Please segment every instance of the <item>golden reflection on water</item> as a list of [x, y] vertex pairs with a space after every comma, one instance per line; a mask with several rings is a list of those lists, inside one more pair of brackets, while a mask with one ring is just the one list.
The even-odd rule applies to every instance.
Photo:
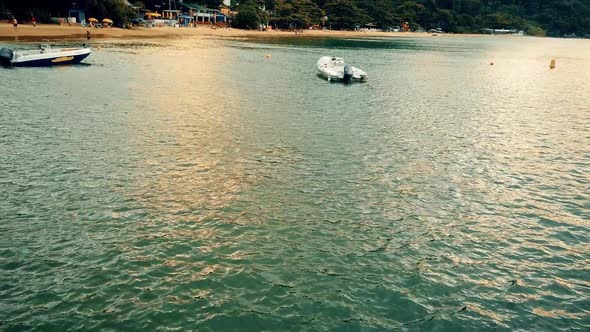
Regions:
[[225, 83], [230, 79], [222, 69], [227, 60], [226, 49], [219, 48], [215, 41], [187, 39], [173, 42], [172, 47], [141, 50], [135, 60], [145, 62], [136, 67], [149, 69], [137, 76], [146, 111], [138, 113], [138, 117], [150, 117], [150, 127], [145, 129], [140, 128], [133, 139], [137, 149], [150, 149], [137, 153], [148, 158], [140, 161], [138, 180], [145, 195], [145, 203], [163, 211], [175, 211], [179, 213], [174, 220], [189, 220], [195, 216], [192, 212], [184, 215], [183, 211], [224, 208], [246, 186], [248, 181], [237, 142], [240, 138], [236, 134], [235, 128], [239, 125], [239, 108], [228, 108], [228, 103], [232, 106], [235, 95]]
[[590, 311], [586, 310], [582, 312], [577, 313], [573, 313], [558, 309], [554, 310], [546, 310], [536, 307], [532, 309], [534, 314], [544, 317], [553, 318], [562, 318], [577, 319], [581, 319], [590, 315]]
[[[588, 139], [580, 139], [559, 127], [571, 123], [571, 118], [584, 120], [588, 99], [581, 89], [587, 84], [580, 80], [588, 74], [572, 75], [569, 66], [583, 64], [578, 57], [561, 61], [559, 70], [549, 71], [537, 49], [519, 46], [515, 49], [491, 49], [489, 54], [458, 69], [454, 58], [443, 52], [434, 52], [421, 56], [410, 71], [415, 75], [406, 77], [406, 93], [413, 94], [415, 103], [406, 107], [411, 111], [437, 107], [436, 116], [429, 112], [422, 119], [419, 112], [396, 118], [378, 118], [373, 127], [378, 128], [393, 121], [405, 122], [410, 130], [399, 132], [397, 139], [410, 147], [420, 140], [433, 151], [423, 155], [418, 154], [407, 160], [365, 159], [366, 173], [383, 174], [391, 162], [397, 166], [396, 177], [381, 182], [398, 194], [384, 199], [382, 213], [385, 218], [396, 219], [401, 213], [395, 210], [411, 201], [420, 209], [420, 199], [429, 199], [425, 184], [435, 186], [442, 179], [462, 197], [462, 205], [474, 204], [469, 198], [478, 192], [497, 204], [509, 206], [542, 190], [527, 190], [527, 186], [511, 190], [502, 189], [504, 184], [519, 185], [526, 179], [511, 176], [525, 174], [537, 178], [554, 171], [547, 162], [530, 163], [548, 152], [543, 143], [553, 148], [582, 150]], [[243, 89], [236, 89], [226, 69], [236, 50], [219, 46], [212, 40], [198, 41], [182, 40], [170, 48], [141, 49], [135, 59], [141, 63], [135, 67], [144, 69], [129, 86], [141, 97], [141, 107], [130, 114], [131, 144], [141, 158], [137, 162], [137, 192], [131, 194], [157, 217], [170, 224], [195, 220], [202, 224], [233, 216], [209, 212], [230, 207], [240, 193], [259, 183], [261, 174], [250, 156], [243, 155], [242, 145], [249, 143], [247, 135], [255, 135], [244, 129], [239, 104], [255, 102]], [[524, 236], [533, 224], [499, 215], [495, 217], [482, 216], [463, 227], [476, 233], [470, 236], [464, 234], [460, 241], [499, 243], [511, 243], [508, 247], [486, 257], [508, 271], [526, 288], [526, 280], [536, 278], [537, 271], [549, 268], [551, 264], [521, 255], [517, 265], [500, 257], [523, 248], [535, 252], [547, 252], [547, 244], [512, 238], [514, 227], [521, 227], [519, 234]], [[165, 231], [167, 238], [199, 241], [198, 251], [207, 256], [222, 251], [221, 229], [204, 226], [200, 231], [171, 229]], [[180, 270], [189, 266], [193, 282], [228, 267], [215, 263], [189, 263], [178, 257], [164, 261], [163, 265]], [[548, 200], [537, 199], [534, 204], [544, 218], [582, 226], [583, 220]], [[506, 288], [506, 280], [491, 274], [487, 276], [466, 277], [462, 280], [479, 287], [498, 289]], [[561, 98], [566, 88], [575, 97], [567, 103], [579, 108], [540, 111], [539, 103], [552, 104]], [[462, 252], [449, 260], [454, 268], [470, 267], [482, 263]], [[469, 309], [496, 322], [506, 321], [503, 315], [469, 302]], [[375, 135], [371, 146], [380, 147], [385, 157], [391, 143]], [[440, 267], [438, 262], [414, 265], [426, 275]], [[443, 159], [456, 157], [456, 163], [442, 166], [432, 162], [430, 153]], [[245, 257], [240, 250], [232, 250], [224, 258], [238, 262]], [[560, 243], [566, 255], [576, 255], [571, 245]], [[465, 110], [450, 109], [456, 102], [451, 98], [460, 98]], [[508, 298], [521, 302], [536, 300], [523, 295]], [[434, 85], [427, 80], [437, 78], [436, 91], [421, 91]], [[370, 194], [378, 197], [380, 188], [371, 188]], [[173, 284], [178, 277], [172, 274], [166, 277]], [[489, 66], [486, 58], [493, 58], [496, 66]], [[244, 213], [236, 210], [233, 217], [238, 218]], [[465, 85], [478, 91], [460, 90]], [[554, 121], [539, 121], [543, 117], [551, 117]], [[554, 314], [537, 309], [539, 315]], [[502, 169], [492, 168], [488, 165], [502, 165]], [[495, 231], [502, 222], [504, 230]], [[360, 178], [372, 179], [363, 173]], [[449, 127], [457, 130], [449, 134]], [[408, 202], [400, 202], [400, 195]], [[442, 282], [434, 273], [434, 280]], [[465, 174], [476, 175], [466, 179]]]
[[[220, 314], [225, 325], [236, 312], [246, 312], [259, 304], [265, 320], [295, 326], [312, 321], [322, 330], [340, 326], [343, 317], [359, 317], [376, 322], [376, 330], [422, 328], [453, 316], [446, 327], [467, 329], [521, 326], [566, 328], [584, 322], [588, 243], [586, 209], [588, 130], [587, 61], [578, 56], [558, 57], [558, 69], [549, 72], [545, 58], [523, 41], [523, 46], [450, 56], [428, 51], [399, 52], [397, 56], [410, 65], [397, 65], [389, 50], [348, 50], [374, 59], [371, 83], [361, 86], [326, 85], [324, 81], [308, 81], [313, 72], [296, 70], [314, 63], [318, 52], [273, 51], [272, 61], [287, 57], [289, 63], [264, 62], [264, 53], [221, 46], [215, 41], [186, 39], [165, 47], [139, 48], [135, 54], [106, 50], [95, 55], [107, 65], [87, 68], [102, 85], [113, 76], [104, 105], [90, 109], [101, 122], [97, 134], [112, 135], [111, 140], [79, 153], [79, 143], [90, 135], [72, 136], [69, 148], [82, 169], [94, 161], [106, 161], [89, 170], [96, 190], [79, 194], [87, 173], [73, 176], [66, 158], [48, 178], [45, 191], [33, 180], [41, 167], [35, 155], [42, 148], [60, 157], [62, 137], [42, 137], [39, 132], [53, 132], [53, 126], [31, 128], [12, 121], [44, 124], [49, 118], [27, 118], [26, 104], [4, 119], [11, 124], [5, 139], [25, 133], [40, 140], [22, 140], [22, 163], [13, 162], [17, 177], [8, 180], [24, 184], [9, 195], [28, 198], [31, 203], [9, 199], [2, 228], [14, 236], [3, 253], [8, 277], [4, 292], [15, 305], [6, 314], [7, 329], [21, 327], [9, 317], [22, 317], [32, 328], [50, 325], [36, 317], [57, 317], [79, 309], [88, 323], [104, 329], [120, 322], [96, 313], [117, 312], [128, 321], [164, 322], [169, 313], [192, 313], [189, 324], [180, 316], [167, 323], [170, 329], [196, 325], [215, 328], [206, 320]], [[271, 108], [260, 112], [254, 106], [260, 93], [244, 75], [238, 83], [232, 81], [236, 69], [279, 71], [292, 64], [283, 74], [297, 84], [271, 91]], [[47, 303], [47, 297], [80, 297], [94, 291], [81, 301], [63, 302], [50, 311], [29, 306], [34, 301]], [[417, 317], [391, 309], [408, 306], [427, 308]], [[40, 261], [56, 261], [65, 256], [59, 268], [47, 267]], [[56, 206], [52, 191], [67, 195]], [[61, 179], [71, 178], [71, 186], [63, 190]], [[275, 85], [273, 80], [260, 80], [268, 90]], [[75, 114], [93, 115], [88, 110], [76, 108]], [[287, 300], [288, 312], [275, 309]], [[55, 288], [65, 273], [72, 277]], [[110, 67], [121, 68], [121, 73], [107, 73]], [[491, 53], [497, 65], [488, 66]], [[252, 224], [252, 219], [274, 222]], [[80, 206], [85, 198], [97, 200]], [[14, 99], [25, 97], [19, 90]]]
[[467, 302], [466, 305], [470, 311], [473, 311], [478, 314], [482, 316], [487, 317], [491, 319], [499, 324], [505, 328], [508, 328], [509, 326], [505, 324], [502, 324], [502, 322], [509, 320], [509, 317], [505, 317], [505, 314], [501, 314], [497, 312], [483, 308], [480, 304], [472, 302]]
[[[146, 251], [153, 255], [145, 263], [149, 266], [170, 268], [163, 280], [172, 284], [206, 279], [221, 268], [219, 264], [208, 260], [191, 261], [181, 256], [186, 250], [174, 248], [173, 243], [180, 241], [204, 256], [215, 256], [222, 246], [232, 244], [226, 238], [222, 243], [221, 231], [215, 225], [226, 222], [231, 213], [219, 214], [220, 210], [228, 207], [238, 194], [257, 181], [245, 167], [251, 167], [240, 149], [240, 115], [239, 100], [228, 83], [227, 71], [222, 70], [229, 60], [231, 50], [220, 48], [215, 41], [186, 39], [171, 42], [167, 47], [141, 48], [132, 57], [135, 64], [128, 67], [140, 69], [134, 75], [134, 80], [128, 84], [133, 103], [128, 116], [130, 154], [132, 159], [133, 185], [127, 186], [125, 194], [139, 203], [149, 216], [135, 225], [137, 240], [141, 245], [121, 248], [131, 265], [130, 273], [138, 262], [144, 261]], [[180, 251], [170, 258], [162, 260], [154, 257], [167, 257], [169, 250]], [[208, 295], [205, 291], [194, 295], [198, 298]], [[138, 280], [148, 280], [144, 275]]]

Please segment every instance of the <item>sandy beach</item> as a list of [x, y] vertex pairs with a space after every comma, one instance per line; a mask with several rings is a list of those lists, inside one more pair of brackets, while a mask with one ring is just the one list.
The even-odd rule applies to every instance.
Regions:
[[177, 28], [167, 27], [126, 29], [114, 28], [106, 28], [94, 29], [80, 26], [52, 25], [38, 24], [36, 28], [29, 24], [20, 25], [15, 30], [11, 24], [1, 23], [0, 28], [0, 41], [40, 42], [44, 40], [85, 40], [87, 30], [91, 33], [93, 39], [128, 39], [173, 38], [195, 36], [211, 37], [248, 38], [298, 37], [422, 37], [430, 36], [430, 33], [359, 31], [332, 31], [306, 30], [297, 34], [291, 31], [260, 31], [233, 29], [214, 29], [204, 26], [196, 28]]

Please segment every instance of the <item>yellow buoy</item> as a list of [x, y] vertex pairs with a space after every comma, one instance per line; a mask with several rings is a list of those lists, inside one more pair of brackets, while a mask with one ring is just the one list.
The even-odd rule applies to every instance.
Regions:
[[556, 60], [554, 59], [552, 59], [549, 67], [551, 68], [549, 69], [552, 69], [556, 68]]

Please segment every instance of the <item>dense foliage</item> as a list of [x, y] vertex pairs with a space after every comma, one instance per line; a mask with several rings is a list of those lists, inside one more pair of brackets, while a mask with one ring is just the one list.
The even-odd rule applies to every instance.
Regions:
[[[590, 36], [590, 0], [584, 0], [266, 0], [266, 6], [271, 9], [271, 21], [275, 21], [277, 25], [283, 26], [291, 22], [299, 24], [312, 25], [321, 23], [317, 16], [328, 16], [325, 25], [337, 29], [351, 29], [371, 23], [381, 28], [398, 26], [407, 21], [413, 29], [422, 29], [441, 28], [446, 31], [459, 33], [474, 32], [482, 32], [484, 28], [525, 30], [528, 34], [560, 36], [574, 33], [579, 36]], [[317, 14], [318, 7], [322, 14]], [[309, 3], [317, 5], [312, 7]]]
[[[370, 23], [382, 28], [398, 26], [407, 21], [413, 29], [441, 28], [450, 32], [480, 32], [485, 28], [526, 30], [529, 34], [542, 35], [561, 36], [574, 33], [579, 36], [590, 36], [590, 0], [244, 0], [231, 2], [238, 3], [236, 8], [245, 13], [236, 16], [237, 26], [242, 27], [257, 25], [267, 20], [261, 10], [265, 6], [270, 15], [267, 21], [281, 28], [298, 28], [321, 24], [337, 29], [350, 29]], [[75, 1], [78, 8], [86, 9], [90, 15], [110, 18], [120, 22], [127, 20], [133, 15], [128, 9], [124, 0], [0, 0], [0, 10], [7, 9], [22, 17], [35, 15], [41, 18], [65, 13]], [[153, 9], [166, 3], [162, 0], [130, 0], [134, 3], [140, 3], [142, 7]], [[221, 0], [193, 0], [208, 7], [217, 7]]]
[[268, 24], [268, 15], [265, 11], [261, 10], [257, 3], [252, 0], [247, 1], [238, 6], [238, 13], [235, 18], [233, 24], [235, 27], [245, 29], [257, 29], [262, 24]]
[[137, 15], [127, 4], [124, 0], [0, 0], [0, 11], [9, 10], [15, 17], [21, 21], [28, 21], [33, 15], [40, 22], [47, 21], [51, 16], [65, 17], [72, 8], [85, 10], [87, 17], [108, 18], [114, 21], [116, 25], [121, 26], [127, 23]]

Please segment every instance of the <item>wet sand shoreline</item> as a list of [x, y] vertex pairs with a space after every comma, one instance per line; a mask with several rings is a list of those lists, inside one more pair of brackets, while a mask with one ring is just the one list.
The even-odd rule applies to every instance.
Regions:
[[130, 29], [108, 28], [95, 29], [77, 26], [41, 25], [34, 27], [30, 25], [20, 25], [15, 30], [11, 24], [0, 24], [0, 41], [19, 42], [66, 41], [86, 41], [86, 31], [90, 31], [92, 39], [122, 39], [126, 40], [143, 39], [168, 39], [188, 37], [247, 38], [297, 38], [320, 37], [345, 38], [406, 37], [430, 37], [431, 33], [403, 32], [354, 31], [332, 31], [308, 30], [298, 33], [290, 31], [261, 31], [234, 29], [212, 29], [208, 27], [186, 28], [159, 27], [155, 28], [138, 28]]

